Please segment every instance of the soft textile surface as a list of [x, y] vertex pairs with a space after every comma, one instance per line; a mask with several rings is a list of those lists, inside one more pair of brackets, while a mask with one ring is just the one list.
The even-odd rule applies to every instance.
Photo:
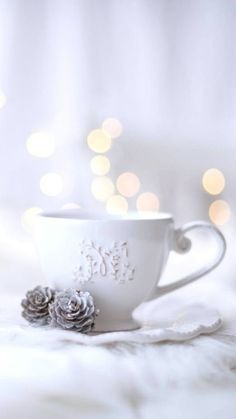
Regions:
[[[0, 321], [1, 327], [0, 344], [1, 371], [0, 378], [0, 397], [1, 419], [10, 419], [17, 418], [32, 419], [57, 417], [58, 418], [127, 418], [180, 418], [235, 419], [236, 405], [236, 375], [234, 371], [236, 367], [236, 341], [230, 320], [214, 335], [200, 337], [185, 343], [169, 343], [152, 345], [122, 344], [104, 347], [92, 347], [54, 341], [47, 342], [43, 341], [43, 334], [37, 333], [37, 338], [17, 333], [17, 328], [25, 322], [20, 318], [19, 298], [1, 298]], [[165, 299], [143, 306], [140, 310], [139, 317], [153, 316], [161, 309], [162, 313], [176, 297], [174, 294]], [[6, 333], [8, 325], [14, 325], [15, 333]], [[228, 305], [233, 301], [228, 297]]]

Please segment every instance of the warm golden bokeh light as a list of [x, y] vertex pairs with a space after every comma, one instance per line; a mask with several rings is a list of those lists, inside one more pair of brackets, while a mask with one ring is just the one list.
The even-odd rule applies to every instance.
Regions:
[[139, 179], [134, 173], [126, 172], [120, 175], [117, 179], [116, 184], [118, 190], [120, 194], [126, 197], [131, 197], [138, 193], [138, 192], [140, 188], [140, 183]]
[[35, 220], [35, 216], [43, 211], [42, 210], [40, 207], [31, 207], [24, 212], [22, 216], [22, 224], [25, 230], [29, 232], [31, 231]]
[[108, 118], [103, 122], [102, 126], [103, 130], [107, 132], [111, 137], [111, 138], [115, 138], [119, 137], [122, 133], [122, 125], [120, 121], [118, 119], [114, 118]]
[[127, 213], [128, 209], [128, 203], [126, 199], [122, 196], [117, 194], [118, 195], [114, 195], [109, 198], [106, 205], [106, 209], [109, 214], [123, 215]]
[[92, 182], [91, 189], [92, 195], [99, 201], [106, 201], [114, 192], [114, 187], [113, 183], [110, 178], [103, 176], [105, 177], [99, 177], [95, 178]]
[[27, 139], [26, 146], [28, 152], [32, 155], [41, 158], [45, 158], [49, 157], [54, 153], [55, 149], [55, 139], [53, 135], [49, 133], [45, 132], [36, 132], [31, 134], [29, 138]]
[[160, 205], [158, 197], [153, 193], [151, 192], [146, 192], [141, 194], [140, 194], [136, 202], [137, 210], [140, 212], [155, 212], [159, 210]]
[[6, 102], [6, 98], [5, 94], [1, 91], [0, 92], [0, 109], [1, 109], [5, 106]]
[[209, 210], [209, 217], [212, 222], [217, 225], [223, 225], [227, 223], [229, 221], [231, 213], [230, 207], [228, 203], [226, 201], [222, 200], [216, 200], [210, 205]]
[[104, 153], [110, 149], [111, 145], [111, 136], [105, 131], [101, 129], [96, 129], [91, 131], [87, 138], [87, 141], [89, 148], [95, 152], [100, 153]]
[[62, 176], [56, 173], [47, 173], [41, 178], [40, 183], [40, 188], [42, 192], [46, 195], [51, 196], [56, 196], [60, 194], [63, 190], [63, 181]]
[[102, 176], [106, 175], [109, 171], [111, 166], [109, 160], [106, 156], [100, 155], [97, 156], [93, 157], [90, 162], [90, 166], [91, 170], [94, 174], [98, 176]]
[[80, 205], [76, 203], [72, 202], [71, 202], [64, 204], [62, 207], [62, 209], [79, 209], [80, 207]]
[[222, 172], [219, 170], [215, 168], [210, 168], [212, 169], [209, 169], [203, 174], [202, 181], [203, 188], [210, 194], [215, 195], [220, 194], [223, 190], [225, 186], [225, 178]]

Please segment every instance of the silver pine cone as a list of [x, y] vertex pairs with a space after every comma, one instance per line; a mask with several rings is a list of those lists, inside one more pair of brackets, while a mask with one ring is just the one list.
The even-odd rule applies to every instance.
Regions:
[[53, 290], [48, 287], [38, 286], [31, 290], [26, 293], [26, 297], [22, 300], [21, 304], [23, 308], [22, 316], [29, 322], [36, 325], [42, 326], [50, 323], [49, 304], [53, 301], [55, 293]]
[[84, 292], [70, 288], [63, 291], [57, 292], [55, 296], [54, 302], [50, 305], [49, 310], [52, 320], [52, 325], [60, 327], [60, 328], [72, 330], [83, 333], [89, 333], [94, 326], [95, 322], [95, 318], [98, 313], [94, 304], [93, 298], [89, 292]]

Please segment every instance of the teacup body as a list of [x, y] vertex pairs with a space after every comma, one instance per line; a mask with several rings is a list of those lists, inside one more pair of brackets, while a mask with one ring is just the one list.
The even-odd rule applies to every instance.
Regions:
[[49, 284], [56, 289], [74, 288], [90, 292], [93, 296], [97, 307], [100, 311], [95, 323], [95, 331], [126, 330], [136, 327], [132, 318], [132, 312], [137, 306], [148, 298], [157, 284], [168, 257], [172, 245], [173, 235], [173, 218], [167, 214], [160, 214], [156, 219], [140, 219], [139, 217], [131, 219], [111, 218], [95, 218], [73, 212], [59, 212], [54, 214], [42, 214], [38, 216], [34, 228], [34, 235], [37, 245], [43, 271]]

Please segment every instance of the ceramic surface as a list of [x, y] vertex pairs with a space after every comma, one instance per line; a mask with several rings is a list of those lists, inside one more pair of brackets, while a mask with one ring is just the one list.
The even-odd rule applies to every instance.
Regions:
[[[62, 211], [57, 213], [45, 214], [38, 216], [34, 228], [34, 236], [38, 246], [42, 267], [49, 284], [58, 289], [62, 289], [71, 287], [89, 291], [93, 295], [100, 312], [96, 320], [96, 331], [104, 331], [127, 330], [137, 328], [137, 324], [132, 317], [133, 310], [141, 303], [157, 297], [191, 282], [204, 275], [218, 265], [224, 256], [226, 246], [223, 236], [215, 226], [204, 222], [196, 222], [187, 224], [181, 229], [175, 229], [172, 216], [168, 214], [159, 214], [149, 218], [142, 218], [137, 215], [130, 218], [96, 217], [80, 211]], [[164, 287], [157, 286], [171, 250], [184, 253], [190, 250], [191, 242], [184, 234], [195, 228], [206, 228], [215, 235], [218, 245], [218, 252], [215, 259], [195, 273]]]

